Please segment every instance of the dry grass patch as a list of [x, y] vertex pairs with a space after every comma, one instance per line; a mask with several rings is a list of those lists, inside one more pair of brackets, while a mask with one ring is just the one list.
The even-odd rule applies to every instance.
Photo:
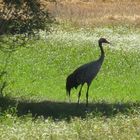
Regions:
[[128, 1], [124, 0], [123, 1], [105, 0], [95, 1], [87, 0], [89, 1], [80, 0], [82, 1], [78, 0], [74, 1], [58, 0], [57, 3], [52, 3], [48, 4], [49, 9], [53, 16], [54, 15], [56, 17], [57, 21], [62, 22], [66, 21], [71, 22], [78, 25], [85, 25], [110, 24], [108, 23], [112, 24], [121, 23], [121, 24], [125, 23], [131, 23], [137, 25], [140, 23], [140, 2], [137, 0], [133, 1], [129, 0]]
[[[130, 23], [134, 25], [139, 25], [140, 23], [140, 1], [138, 0], [116, 0], [118, 1], [112, 0], [55, 0], [58, 2], [49, 2], [52, 0], [42, 0], [40, 1], [43, 8], [48, 8], [51, 14], [55, 17], [56, 17], [56, 20], [61, 23], [64, 22], [70, 22], [74, 24], [75, 25], [100, 25], [117, 24], [119, 23], [124, 24], [128, 24]], [[0, 6], [2, 9], [2, 0], [0, 0]]]

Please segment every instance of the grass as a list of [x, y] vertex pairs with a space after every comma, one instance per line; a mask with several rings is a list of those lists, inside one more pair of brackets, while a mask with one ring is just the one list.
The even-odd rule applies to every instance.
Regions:
[[139, 13], [140, 5], [138, 0], [127, 0], [129, 1], [123, 0], [116, 0], [118, 1], [112, 0], [96, 0], [92, 1], [92, 0], [87, 1], [79, 0], [73, 1], [61, 0], [57, 0], [57, 3], [47, 3], [47, 5], [44, 1], [44, 7], [46, 7], [46, 4], [52, 15], [54, 15], [58, 21], [62, 23], [67, 23], [71, 22], [74, 26], [88, 26], [92, 27], [93, 26], [98, 27], [96, 26], [113, 25], [123, 24], [128, 24], [128, 23], [134, 26], [139, 26], [140, 12]]
[[[33, 40], [26, 47], [22, 47], [15, 51], [10, 58], [6, 69], [7, 73], [1, 80], [6, 80], [8, 84], [4, 90], [4, 96], [0, 98], [0, 139], [5, 140], [9, 139], [12, 140], [25, 139], [30, 140], [34, 139], [45, 140], [60, 140], [64, 139], [69, 140], [94, 139], [99, 140], [103, 139], [108, 140], [121, 140], [140, 139], [140, 85], [139, 87], [140, 77], [139, 73], [140, 69], [140, 44], [139, 13], [139, 0], [118, 1], [108, 0], [90, 1], [86, 2], [81, 0], [68, 1], [64, 0], [60, 0], [56, 3], [52, 3], [48, 5], [52, 14], [56, 16], [56, 20], [62, 25], [53, 28], [53, 32], [46, 37], [42, 31], [42, 39], [37, 41]], [[77, 94], [78, 90], [73, 89], [72, 94], [71, 92], [72, 103], [68, 103], [65, 88], [65, 81], [67, 76], [77, 67], [90, 61], [98, 58], [100, 53], [97, 42], [100, 37], [105, 37], [113, 44], [110, 46], [108, 45], [104, 47], [106, 55], [104, 63], [100, 72], [90, 87], [89, 96], [89, 109], [85, 108], [85, 100], [86, 84], [82, 91], [81, 103], [77, 107]], [[0, 70], [4, 69], [4, 63], [8, 56], [0, 51]], [[45, 1], [43, 6], [46, 6]]]
[[[103, 28], [92, 28], [82, 29], [69, 28], [54, 30], [50, 36], [49, 34], [44, 42], [43, 32], [42, 35], [42, 40], [29, 42], [26, 49], [22, 47], [13, 53], [7, 66], [7, 73], [3, 80], [7, 80], [8, 84], [4, 91], [6, 97], [0, 97], [0, 107], [1, 112], [0, 121], [0, 139], [54, 139], [52, 140], [66, 139], [139, 139], [140, 136], [139, 131], [139, 117], [140, 113], [139, 109], [140, 105], [140, 89], [139, 85], [140, 81], [140, 77], [139, 73], [140, 69], [140, 61], [139, 34], [140, 30], [137, 28], [131, 28], [128, 26], [119, 26], [111, 27], [107, 26]], [[85, 109], [85, 100], [86, 84], [82, 91], [81, 104], [77, 108], [77, 94], [78, 90], [73, 89], [71, 96], [72, 100], [71, 105], [67, 101], [65, 86], [65, 82], [66, 78], [74, 69], [83, 64], [98, 58], [100, 53], [97, 42], [99, 37], [105, 37], [113, 44], [110, 46], [104, 46], [106, 55], [104, 63], [100, 72], [90, 87], [89, 96], [89, 109]], [[2, 69], [4, 65], [3, 64], [7, 56], [0, 51], [0, 68]]]
[[[140, 99], [139, 92], [140, 91], [139, 84], [140, 78], [139, 74], [140, 66], [140, 59], [139, 48], [133, 48], [139, 44], [138, 36], [139, 38], [139, 32], [134, 34], [134, 31], [131, 31], [133, 38], [136, 41], [134, 45], [131, 38], [125, 37], [129, 32], [122, 28], [118, 29], [109, 29], [105, 28], [103, 33], [103, 29], [95, 29], [95, 31], [90, 31], [80, 30], [76, 32], [72, 31], [71, 32], [59, 31], [49, 36], [46, 42], [40, 41], [30, 44], [28, 48], [22, 48], [15, 52], [12, 56], [7, 68], [8, 73], [7, 78], [9, 84], [5, 90], [5, 93], [10, 95], [19, 97], [36, 98], [44, 98], [50, 100], [55, 100], [66, 101], [65, 81], [67, 76], [76, 68], [82, 64], [86, 63], [90, 61], [98, 58], [100, 52], [98, 47], [97, 40], [100, 36], [104, 36], [105, 32], [108, 40], [112, 42], [113, 46], [105, 46], [106, 58], [98, 77], [94, 80], [89, 93], [91, 102], [102, 100], [112, 102], [125, 101], [123, 102], [132, 101], [136, 101]], [[77, 91], [73, 90], [72, 96], [72, 100], [75, 101], [77, 100]], [[85, 95], [86, 85], [85, 85], [82, 96], [81, 101], [85, 101]], [[123, 41], [119, 38], [123, 37]], [[6, 58], [2, 57], [1, 60]]]
[[[1, 119], [0, 129], [1, 133], [1, 139], [30, 139], [30, 140], [34, 139], [38, 139], [45, 140], [45, 139], [52, 140], [58, 140], [63, 139], [70, 140], [74, 139], [78, 140], [83, 139], [87, 140], [92, 139], [98, 139], [96, 140], [105, 139], [115, 139], [113, 140], [121, 139], [119, 140], [128, 139], [126, 140], [133, 139], [138, 139], [140, 138], [139, 131], [140, 127], [139, 129], [140, 122], [139, 115], [133, 116], [131, 116], [119, 115], [113, 118], [92, 118], [94, 117], [90, 116], [87, 118], [82, 120], [78, 118], [76, 118], [72, 119], [68, 124], [65, 120], [61, 121], [55, 121], [55, 122], [51, 119], [49, 119], [45, 120], [41, 118], [35, 121], [30, 120], [32, 119], [26, 118], [22, 119], [7, 115]], [[9, 133], [4, 133], [7, 132]]]

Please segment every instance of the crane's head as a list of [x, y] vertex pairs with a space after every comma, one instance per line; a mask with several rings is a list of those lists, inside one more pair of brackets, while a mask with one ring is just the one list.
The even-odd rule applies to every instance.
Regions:
[[109, 42], [104, 38], [100, 38], [98, 42], [99, 42], [99, 44], [105, 43], [110, 44], [110, 42]]

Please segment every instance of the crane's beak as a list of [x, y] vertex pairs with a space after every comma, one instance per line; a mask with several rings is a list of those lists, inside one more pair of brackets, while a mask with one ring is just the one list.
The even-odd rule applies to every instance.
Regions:
[[106, 43], [111, 44], [111, 43], [107, 41]]

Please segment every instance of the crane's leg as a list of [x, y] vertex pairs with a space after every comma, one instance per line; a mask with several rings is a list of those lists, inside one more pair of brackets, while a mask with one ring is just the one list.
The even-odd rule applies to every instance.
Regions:
[[70, 104], [71, 102], [70, 95], [70, 91], [68, 91], [68, 100]]
[[86, 96], [86, 107], [88, 107], [88, 97], [89, 85], [87, 85], [87, 89]]
[[79, 91], [78, 96], [78, 104], [79, 104], [81, 93], [81, 89], [82, 91], [83, 84], [82, 84]]

